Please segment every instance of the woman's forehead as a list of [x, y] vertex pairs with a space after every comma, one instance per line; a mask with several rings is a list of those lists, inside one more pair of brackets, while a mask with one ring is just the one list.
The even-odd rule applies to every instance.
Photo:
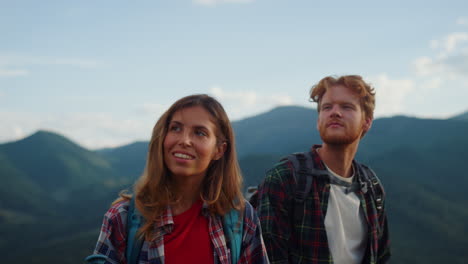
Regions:
[[175, 122], [180, 123], [184, 125], [191, 126], [201, 126], [213, 129], [217, 128], [216, 127], [216, 123], [213, 116], [202, 106], [190, 106], [192, 107], [187, 107], [177, 110], [172, 116], [170, 122]]

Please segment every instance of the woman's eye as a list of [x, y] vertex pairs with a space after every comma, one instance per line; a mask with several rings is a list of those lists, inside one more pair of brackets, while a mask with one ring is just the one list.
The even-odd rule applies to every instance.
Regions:
[[204, 131], [198, 130], [197, 132], [196, 130], [196, 135], [201, 136], [207, 136], [207, 135]]
[[176, 131], [174, 132], [180, 131], [180, 127], [176, 125], [172, 125], [174, 126], [170, 126], [170, 131]]

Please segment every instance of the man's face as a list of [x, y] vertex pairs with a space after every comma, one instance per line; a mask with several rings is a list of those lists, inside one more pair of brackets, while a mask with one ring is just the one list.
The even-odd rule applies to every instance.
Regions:
[[360, 105], [360, 101], [358, 95], [348, 88], [341, 85], [329, 87], [320, 102], [320, 110], [317, 125], [320, 135], [324, 143], [331, 145], [345, 145], [353, 143], [359, 140], [362, 134], [369, 129], [372, 123], [372, 119], [365, 117]]

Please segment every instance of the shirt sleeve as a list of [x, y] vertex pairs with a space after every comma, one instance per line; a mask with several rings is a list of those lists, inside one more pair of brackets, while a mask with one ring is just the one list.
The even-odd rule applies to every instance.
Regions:
[[253, 263], [264, 264], [268, 264], [269, 262], [267, 254], [262, 235], [259, 218], [250, 203], [246, 201], [245, 206], [243, 232], [243, 238], [241, 250], [241, 255], [238, 263], [241, 264]]
[[99, 237], [93, 254], [99, 254], [107, 257], [106, 264], [126, 264], [125, 254], [126, 244], [126, 224], [128, 205], [124, 206], [125, 202], [121, 202], [112, 206], [105, 214]]
[[289, 210], [290, 201], [292, 172], [287, 162], [278, 163], [272, 170], [268, 171], [264, 180], [259, 186], [258, 193], [258, 202], [257, 211], [260, 220], [263, 236], [269, 259], [271, 263], [288, 263], [289, 248], [290, 247], [288, 242], [291, 234]]

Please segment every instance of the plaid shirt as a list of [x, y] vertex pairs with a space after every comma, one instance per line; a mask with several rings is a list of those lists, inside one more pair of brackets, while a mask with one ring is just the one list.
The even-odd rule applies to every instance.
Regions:
[[[126, 246], [126, 230], [127, 214], [129, 203], [128, 201], [123, 201], [113, 205], [105, 215], [96, 247], [94, 253], [107, 256], [106, 264], [127, 263], [125, 256]], [[238, 263], [269, 263], [261, 234], [260, 225], [258, 217], [250, 204], [247, 201], [244, 214], [243, 235], [241, 250], [241, 255]], [[154, 227], [154, 234], [151, 241], [144, 240], [139, 257], [139, 263], [164, 264], [164, 235], [172, 232], [173, 226], [173, 218], [171, 210], [169, 206], [165, 214], [160, 218], [163, 220]], [[230, 250], [226, 243], [223, 228], [222, 217], [210, 215], [205, 204], [202, 210], [203, 215], [208, 218], [210, 238], [213, 245], [215, 264], [231, 264]]]
[[[324, 221], [328, 205], [328, 200], [330, 192], [330, 180], [325, 178], [314, 177], [311, 190], [304, 201], [304, 217], [300, 223], [295, 219], [293, 214], [296, 183], [293, 165], [286, 160], [275, 165], [267, 174], [264, 180], [259, 187], [257, 212], [260, 218], [264, 240], [271, 263], [309, 263], [313, 264], [334, 263], [328, 245]], [[385, 207], [378, 211], [376, 204], [369, 191], [361, 190], [356, 191], [368, 225], [367, 247], [363, 262], [369, 264], [386, 263], [390, 256], [390, 247]], [[312, 150], [315, 169], [326, 169], [315, 149], [321, 146], [315, 145]], [[363, 177], [360, 173], [357, 173], [357, 181]]]

